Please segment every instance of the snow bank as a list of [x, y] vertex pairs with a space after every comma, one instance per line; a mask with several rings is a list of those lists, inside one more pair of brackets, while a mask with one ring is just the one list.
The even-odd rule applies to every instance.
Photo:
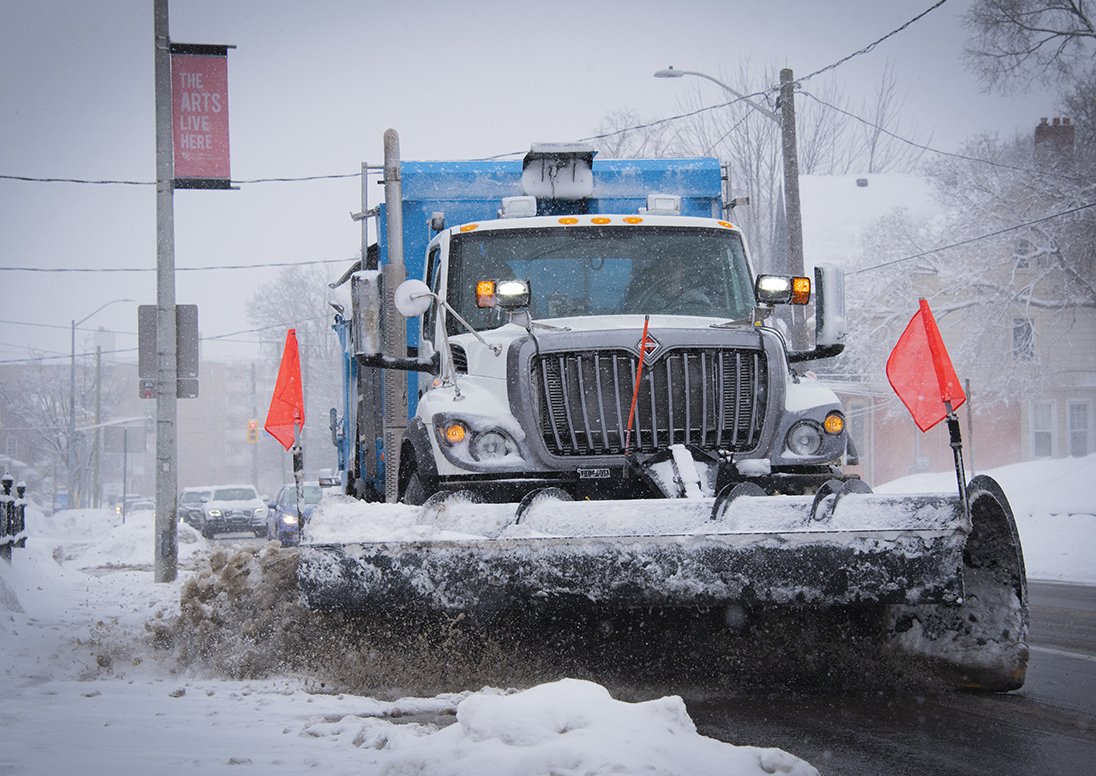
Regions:
[[403, 731], [395, 738], [391, 730], [368, 726], [361, 731], [367, 745], [377, 740], [381, 749], [392, 753], [384, 773], [429, 773], [435, 776], [478, 776], [483, 775], [647, 773], [705, 775], [818, 774], [812, 766], [782, 750], [738, 747], [698, 735], [681, 699], [675, 696], [638, 703], [627, 703], [613, 699], [605, 688], [587, 681], [565, 679], [513, 694], [477, 693], [463, 700], [456, 709], [457, 724], [423, 737], [419, 731]]
[[[1028, 578], [1035, 579], [1096, 584], [1096, 565], [1091, 561], [1096, 555], [1096, 499], [1092, 492], [1092, 483], [1096, 481], [1096, 453], [1082, 458], [1046, 459], [1009, 465], [979, 473], [989, 475], [1002, 486], [1013, 510], [1020, 536]], [[956, 488], [955, 474], [951, 471], [913, 475], [876, 487], [876, 492], [895, 493], [936, 492], [954, 492]]]
[[[0, 567], [0, 692], [7, 745], [0, 754], [0, 771], [32, 775], [77, 772], [94, 776], [128, 770], [161, 774], [239, 774], [241, 767], [263, 773], [386, 774], [597, 774], [651, 772], [666, 774], [817, 774], [809, 764], [781, 750], [732, 745], [698, 735], [680, 697], [672, 696], [633, 704], [615, 700], [600, 684], [568, 679], [537, 685], [523, 692], [490, 688], [387, 701], [352, 693], [332, 693], [308, 669], [343, 656], [383, 679], [381, 649], [357, 640], [360, 632], [301, 609], [292, 584], [295, 552], [269, 544], [248, 550], [212, 545], [181, 526], [181, 553], [195, 568], [172, 583], [155, 584], [151, 574], [152, 521], [121, 520], [107, 511], [85, 510], [50, 515], [28, 514], [29, 542]], [[425, 640], [426, 657], [443, 677], [454, 653]], [[401, 654], [416, 646], [400, 638], [392, 650]], [[497, 667], [506, 653], [487, 654]]]

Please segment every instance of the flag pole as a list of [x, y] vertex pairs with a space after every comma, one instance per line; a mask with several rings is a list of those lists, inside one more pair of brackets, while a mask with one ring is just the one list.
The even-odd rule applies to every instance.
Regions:
[[970, 521], [970, 512], [962, 452], [962, 443], [959, 419], [953, 408], [950, 400], [945, 400], [946, 417], [950, 436], [950, 445], [953, 451], [960, 500], [963, 511], [964, 518]]
[[303, 461], [303, 447], [301, 443], [301, 425], [295, 421], [294, 426], [294, 441], [292, 449], [293, 471], [295, 486], [298, 542], [300, 541], [302, 532], [303, 513], [302, 509], [304, 472]]

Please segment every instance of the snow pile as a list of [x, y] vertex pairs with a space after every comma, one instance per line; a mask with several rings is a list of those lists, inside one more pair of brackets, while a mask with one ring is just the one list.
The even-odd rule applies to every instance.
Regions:
[[[31, 511], [27, 546], [14, 552], [11, 564], [0, 561], [0, 695], [7, 745], [0, 754], [0, 772], [114, 774], [121, 768], [139, 772], [237, 774], [250, 765], [256, 772], [295, 774], [317, 769], [326, 774], [483, 774], [659, 772], [666, 774], [816, 774], [810, 765], [780, 750], [735, 746], [700, 736], [677, 696], [636, 703], [614, 700], [602, 686], [577, 679], [539, 683], [524, 692], [486, 688], [476, 692], [435, 691], [432, 697], [399, 697], [405, 683], [467, 685], [454, 668], [461, 653], [472, 652], [475, 665], [493, 671], [518, 659], [499, 644], [469, 648], [452, 622], [448, 639], [425, 632], [417, 642], [397, 628], [388, 644], [379, 632], [301, 608], [292, 582], [297, 554], [270, 544], [254, 549], [223, 549], [180, 527], [180, 550], [186, 566], [175, 583], [154, 584], [151, 571], [152, 521], [122, 520], [106, 511], [82, 510], [47, 517]], [[381, 684], [391, 701], [334, 691], [320, 676], [340, 676], [343, 684]], [[405, 658], [404, 673], [391, 666]]]
[[[38, 545], [49, 545], [51, 553], [60, 562], [71, 562], [79, 568], [151, 569], [153, 565], [154, 531], [154, 517], [151, 512], [143, 511], [130, 514], [125, 520], [113, 511], [102, 509], [62, 510], [49, 516], [33, 510], [28, 513], [28, 529]], [[178, 533], [178, 554], [180, 566], [191, 569], [195, 566], [197, 556], [207, 553], [208, 546], [197, 531], [188, 525], [180, 523]]]
[[[1092, 494], [1092, 483], [1096, 481], [1096, 453], [1082, 458], [1048, 459], [1009, 465], [979, 473], [989, 475], [1001, 485], [1009, 501], [1017, 523], [1028, 577], [1032, 579], [1067, 581], [1096, 584], [1096, 565], [1091, 561], [1096, 555], [1096, 502]], [[895, 493], [956, 492], [955, 472], [943, 472], [912, 475], [875, 488], [876, 492]]]
[[675, 696], [639, 703], [627, 703], [613, 699], [605, 688], [587, 681], [566, 679], [515, 694], [501, 695], [482, 693], [470, 696], [457, 707], [457, 724], [426, 736], [405, 728], [395, 738], [387, 728], [378, 731], [375, 720], [358, 732], [366, 744], [393, 752], [386, 773], [429, 773], [436, 776], [478, 776], [482, 774], [610, 774], [615, 773], [714, 774], [818, 774], [812, 766], [781, 750], [734, 746], [698, 735], [681, 699]]

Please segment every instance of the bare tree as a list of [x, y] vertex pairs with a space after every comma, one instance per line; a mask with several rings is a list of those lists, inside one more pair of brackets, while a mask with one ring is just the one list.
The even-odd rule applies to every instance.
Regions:
[[[94, 433], [80, 430], [70, 436], [70, 408], [69, 365], [39, 363], [9, 367], [0, 372], [0, 412], [10, 433], [17, 433], [29, 463], [36, 473], [36, 480], [30, 483], [34, 489], [50, 488], [55, 496], [58, 487], [68, 483], [67, 471], [71, 459], [77, 492], [70, 495], [69, 505], [89, 501], [83, 483], [91, 484], [90, 491], [95, 492], [94, 483], [90, 483]], [[97, 370], [80, 357], [75, 369], [75, 427], [82, 430], [95, 422], [96, 381], [101, 380], [99, 393], [103, 418], [113, 417], [126, 389], [133, 390], [121, 371], [110, 366]]]
[[[920, 135], [915, 121], [904, 125], [901, 117], [905, 97], [899, 94], [892, 66], [888, 63], [883, 70], [878, 87], [871, 97], [864, 101], [860, 114], [866, 121], [860, 125], [861, 146], [851, 146], [853, 152], [844, 172], [860, 171], [868, 173], [878, 173], [892, 171], [910, 171], [919, 163], [924, 152], [922, 148], [896, 140], [894, 134], [913, 139]], [[927, 140], [919, 145], [928, 145]]]
[[600, 123], [598, 129], [598, 150], [601, 155], [612, 158], [670, 157], [683, 155], [678, 130], [672, 122], [642, 120], [633, 108], [621, 108], [610, 113]]
[[[717, 156], [729, 165], [732, 191], [750, 196], [751, 206], [735, 212], [734, 220], [743, 230], [761, 266], [767, 266], [778, 251], [783, 173], [780, 124], [729, 93], [726, 106], [708, 110], [699, 83], [681, 99], [683, 118], [672, 122], [643, 121], [632, 111], [616, 111], [602, 121], [602, 131], [611, 127], [619, 133], [600, 142], [606, 156], [682, 155]], [[916, 126], [901, 127], [902, 99], [897, 89], [891, 67], [883, 70], [878, 90], [865, 104], [868, 128], [849, 117], [847, 102], [834, 81], [820, 81], [815, 100], [797, 100], [797, 129], [800, 170], [804, 174], [839, 174], [912, 170], [918, 162], [921, 152], [887, 133], [916, 135]], [[776, 67], [758, 75], [747, 61], [741, 61], [734, 75], [720, 75], [719, 80], [746, 94], [752, 92], [748, 84], [778, 82]], [[757, 100], [767, 100], [775, 91], [769, 90]]]
[[989, 87], [1005, 91], [1029, 86], [1034, 82], [1049, 83], [1062, 76], [1071, 81], [1090, 62], [1096, 47], [1096, 10], [1090, 0], [974, 0], [964, 19], [973, 36], [967, 48], [968, 61]]

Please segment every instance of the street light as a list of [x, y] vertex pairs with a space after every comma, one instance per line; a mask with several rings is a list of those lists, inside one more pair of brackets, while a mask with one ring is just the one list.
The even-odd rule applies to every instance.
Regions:
[[780, 126], [781, 122], [780, 116], [719, 80], [702, 72], [686, 70], [677, 70], [670, 66], [670, 67], [656, 71], [653, 77], [660, 78], [679, 78], [689, 75], [705, 79], [714, 83], [735, 97], [744, 102]]
[[85, 322], [111, 304], [122, 302], [130, 302], [134, 300], [127, 298], [118, 298], [105, 303], [88, 315], [78, 321], [73, 318], [71, 326], [70, 377], [70, 392], [68, 448], [68, 509], [76, 506], [73, 502], [76, 486], [75, 438], [76, 431], [75, 420], [75, 334], [77, 326]]
[[[787, 229], [788, 273], [802, 277], [804, 273], [804, 265], [795, 118], [794, 107], [794, 79], [791, 69], [782, 69], [780, 73], [780, 115], [773, 112], [714, 77], [698, 71], [676, 70], [671, 66], [653, 73], [656, 78], [678, 78], [688, 75], [702, 78], [716, 84], [729, 93], [781, 127], [784, 188], [784, 200]], [[797, 307], [792, 312], [791, 340], [793, 350], [808, 350], [803, 308]]]

